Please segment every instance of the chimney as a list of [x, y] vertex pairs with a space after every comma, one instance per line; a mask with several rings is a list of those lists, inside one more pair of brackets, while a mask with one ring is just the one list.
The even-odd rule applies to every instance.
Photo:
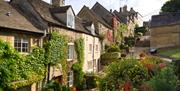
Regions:
[[131, 6], [130, 11], [134, 11], [134, 10]]
[[112, 13], [112, 9], [110, 9], [110, 13]]
[[127, 10], [127, 6], [126, 4], [123, 8], [123, 12], [126, 12]]
[[52, 5], [56, 7], [63, 6], [65, 5], [65, 0], [51, 0]]
[[122, 7], [120, 7], [119, 12], [123, 12]]

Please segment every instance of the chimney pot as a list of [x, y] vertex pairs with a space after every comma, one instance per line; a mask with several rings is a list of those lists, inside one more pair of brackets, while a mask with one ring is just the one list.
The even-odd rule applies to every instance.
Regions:
[[123, 12], [122, 7], [120, 7], [119, 12]]
[[63, 6], [65, 5], [65, 0], [51, 0], [52, 5], [56, 7]]
[[112, 13], [112, 9], [110, 9], [110, 13]]

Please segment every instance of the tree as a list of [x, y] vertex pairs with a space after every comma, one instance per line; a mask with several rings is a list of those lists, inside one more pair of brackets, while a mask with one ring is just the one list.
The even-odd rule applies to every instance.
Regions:
[[161, 11], [164, 12], [176, 12], [180, 10], [180, 0], [172, 0], [168, 1], [162, 6]]

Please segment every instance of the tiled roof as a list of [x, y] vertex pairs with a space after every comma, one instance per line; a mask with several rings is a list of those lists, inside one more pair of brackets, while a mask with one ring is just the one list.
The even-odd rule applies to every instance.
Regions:
[[2, 0], [0, 0], [0, 27], [9, 28], [20, 30], [22, 30], [32, 32], [42, 33], [44, 32], [40, 30], [34, 26], [23, 16], [8, 3]]
[[112, 13], [102, 6], [100, 3], [96, 2], [96, 3], [91, 9], [91, 10], [105, 21], [108, 25], [112, 26], [112, 20], [113, 16]]
[[173, 13], [166, 13], [158, 15], [152, 16], [152, 21], [151, 19], [150, 27], [155, 27], [167, 25], [180, 24], [180, 12], [175, 12]]
[[60, 25], [63, 25], [61, 23], [54, 19], [50, 11], [50, 8], [53, 8], [53, 6], [41, 0], [28, 0], [31, 5], [32, 3], [32, 5], [36, 11], [40, 14], [42, 18], [49, 22]]
[[[91, 21], [94, 21], [92, 22], [97, 21], [101, 23], [105, 26], [110, 29], [112, 29], [112, 27], [106, 23], [103, 19], [94, 12], [87, 7], [88, 6], [83, 6], [83, 7], [79, 13], [84, 10], [88, 12], [85, 14], [91, 14], [89, 15], [95, 18], [95, 20], [92, 19]], [[79, 17], [79, 14], [78, 15]]]
[[127, 22], [126, 16], [124, 15], [119, 13], [119, 12], [115, 10], [113, 13], [119, 18], [117, 19], [121, 21], [119, 22], [126, 24]]
[[54, 13], [66, 13], [67, 11], [71, 6], [69, 5], [67, 6], [55, 7], [51, 9], [51, 12]]

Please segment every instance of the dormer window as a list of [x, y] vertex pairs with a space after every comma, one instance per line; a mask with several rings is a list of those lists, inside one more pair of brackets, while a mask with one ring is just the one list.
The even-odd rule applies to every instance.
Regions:
[[95, 28], [93, 23], [91, 26], [91, 34], [95, 35]]
[[71, 28], [74, 28], [74, 16], [70, 14], [67, 14], [67, 26]]

